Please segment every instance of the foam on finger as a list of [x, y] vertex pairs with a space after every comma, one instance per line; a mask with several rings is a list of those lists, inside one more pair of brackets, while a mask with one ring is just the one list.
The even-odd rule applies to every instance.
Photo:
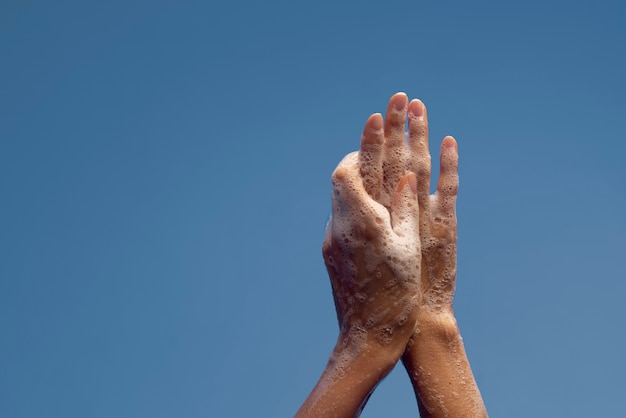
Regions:
[[452, 214], [454, 211], [459, 184], [458, 169], [458, 146], [454, 138], [447, 136], [442, 143], [440, 157], [440, 174], [437, 187], [438, 202], [440, 211], [447, 214]]

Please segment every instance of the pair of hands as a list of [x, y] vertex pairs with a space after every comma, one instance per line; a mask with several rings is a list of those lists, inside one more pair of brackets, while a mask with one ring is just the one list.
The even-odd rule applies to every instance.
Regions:
[[[440, 172], [436, 194], [430, 195], [431, 166], [428, 145], [428, 128], [425, 106], [418, 100], [409, 101], [403, 92], [391, 97], [385, 119], [379, 114], [371, 115], [364, 128], [360, 150], [345, 157], [333, 173], [332, 213], [323, 245], [323, 254], [330, 277], [340, 329], [339, 338], [319, 381], [296, 415], [297, 418], [322, 417], [357, 417], [376, 386], [401, 358], [414, 388], [421, 418], [463, 417], [487, 417], [487, 413], [468, 361], [452, 308], [456, 277], [456, 252], [457, 232], [455, 208], [458, 185], [458, 148], [454, 139], [446, 136], [440, 150]], [[409, 130], [405, 139], [405, 128], [407, 117]]]
[[[345, 157], [333, 173], [332, 213], [323, 245], [323, 254], [331, 280], [340, 329], [339, 344], [357, 354], [366, 348], [395, 362], [405, 353], [407, 346], [420, 331], [421, 318], [431, 318], [440, 315], [451, 315], [456, 276], [456, 252], [457, 232], [455, 207], [458, 184], [458, 147], [453, 137], [445, 137], [441, 147], [440, 173], [436, 194], [430, 195], [431, 160], [428, 145], [428, 126], [425, 107], [419, 99], [409, 102], [405, 93], [399, 93], [390, 98], [385, 121], [379, 113], [370, 116], [364, 128], [360, 150]], [[407, 115], [408, 119], [408, 138], [404, 138]]]

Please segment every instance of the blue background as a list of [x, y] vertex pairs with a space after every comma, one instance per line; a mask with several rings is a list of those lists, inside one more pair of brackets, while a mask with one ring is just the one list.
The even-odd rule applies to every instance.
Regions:
[[[626, 368], [624, 240], [626, 233], [626, 134], [626, 3], [622, 1], [384, 1], [283, 1], [215, 2], [113, 1], [1, 2], [0, 15], [0, 417], [292, 417], [319, 377], [338, 334], [333, 303], [321, 255], [321, 242], [330, 208], [330, 173], [343, 155], [357, 148], [363, 124], [371, 113], [384, 112], [388, 98], [398, 90], [422, 99], [429, 109], [433, 155], [446, 134], [455, 136], [460, 146], [459, 269], [455, 308], [472, 366], [491, 417], [622, 416]], [[412, 389], [400, 366], [378, 387], [362, 417], [418, 416]]]

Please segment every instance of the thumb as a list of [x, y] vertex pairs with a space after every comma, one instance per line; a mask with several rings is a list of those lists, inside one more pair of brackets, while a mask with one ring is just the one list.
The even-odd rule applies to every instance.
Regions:
[[419, 213], [417, 195], [417, 184], [416, 175], [412, 172], [403, 176], [400, 180], [392, 198], [392, 202], [390, 210], [391, 218], [391, 227], [398, 236], [403, 236], [414, 237], [419, 235]]

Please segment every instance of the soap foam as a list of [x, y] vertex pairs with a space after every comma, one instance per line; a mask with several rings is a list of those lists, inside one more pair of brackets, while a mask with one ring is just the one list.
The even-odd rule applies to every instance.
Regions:
[[[361, 322], [356, 318], [348, 318], [344, 312], [343, 331], [349, 333], [354, 350], [360, 351], [365, 347], [355, 348], [361, 342], [365, 344], [372, 336], [381, 344], [390, 344], [398, 327], [404, 326], [420, 301], [419, 268], [421, 255], [415, 217], [418, 212], [417, 201], [408, 184], [396, 195], [396, 199], [410, 199], [406, 201], [389, 202], [390, 208], [374, 200], [368, 194], [358, 168], [358, 153], [351, 153], [343, 159], [333, 174], [333, 211], [330, 232], [333, 242], [343, 249], [339, 251], [347, 256], [341, 261], [331, 259], [329, 264], [335, 266], [351, 289], [356, 290], [355, 297], [357, 305], [367, 310], [368, 304], [375, 303], [377, 295], [368, 293], [373, 285], [377, 292], [396, 292], [406, 295], [396, 301], [394, 307], [372, 312]], [[376, 280], [385, 280], [381, 287], [371, 283]], [[404, 171], [393, 171], [393, 175], [404, 175]], [[397, 170], [397, 166], [390, 166], [388, 170]], [[393, 211], [393, 227], [389, 208]], [[386, 271], [385, 275], [381, 271], [381, 265]], [[355, 258], [358, 253], [364, 255]]]

